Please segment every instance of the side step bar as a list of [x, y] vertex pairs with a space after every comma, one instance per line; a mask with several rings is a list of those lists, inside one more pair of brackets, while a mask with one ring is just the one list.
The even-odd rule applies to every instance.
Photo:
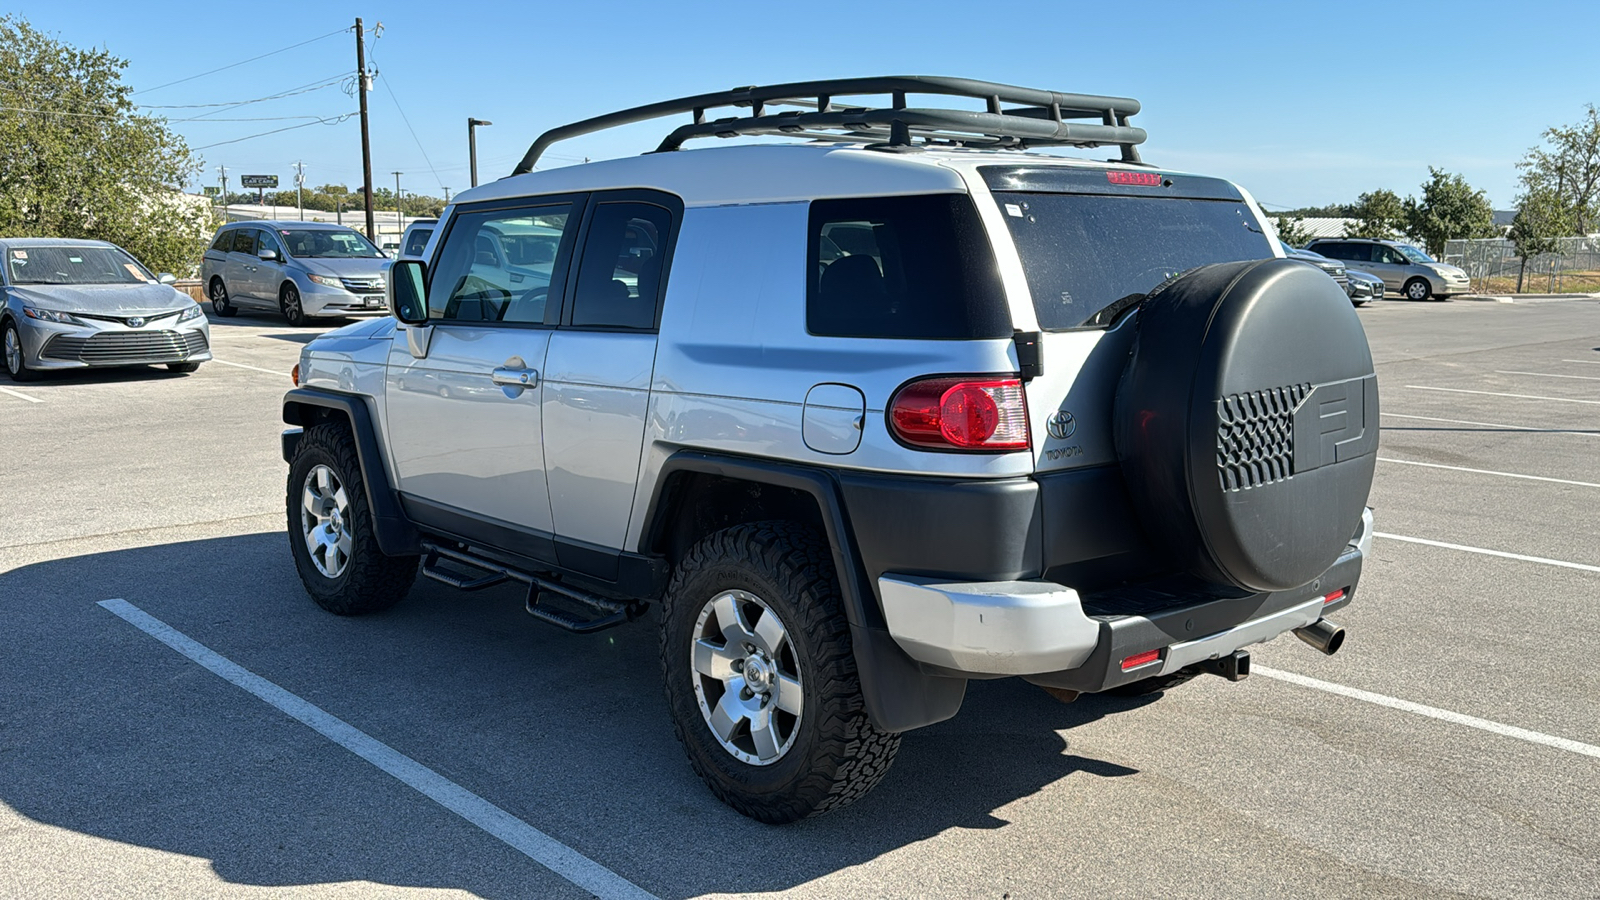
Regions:
[[[613, 600], [560, 582], [547, 577], [516, 569], [461, 549], [443, 546], [426, 540], [421, 543], [425, 554], [421, 574], [431, 579], [465, 591], [476, 591], [512, 581], [528, 585], [525, 610], [537, 619], [575, 633], [590, 633], [623, 624], [640, 616], [647, 606], [643, 603]], [[442, 560], [483, 574], [470, 574], [439, 566]], [[565, 601], [567, 608], [549, 605], [551, 599]]]

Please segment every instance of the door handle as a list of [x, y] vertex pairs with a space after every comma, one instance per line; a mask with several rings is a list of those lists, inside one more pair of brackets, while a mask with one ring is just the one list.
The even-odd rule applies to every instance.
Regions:
[[529, 388], [536, 387], [539, 382], [539, 374], [537, 370], [522, 368], [511, 368], [504, 367], [494, 369], [491, 374], [491, 379], [495, 385], [514, 387]]

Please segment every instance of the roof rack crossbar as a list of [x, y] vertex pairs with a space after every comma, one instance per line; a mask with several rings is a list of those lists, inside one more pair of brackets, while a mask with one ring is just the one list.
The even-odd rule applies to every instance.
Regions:
[[[661, 102], [615, 112], [551, 129], [538, 137], [512, 174], [530, 173], [549, 145], [581, 135], [670, 115], [691, 113], [693, 122], [674, 131], [657, 149], [674, 151], [688, 139], [735, 134], [778, 134], [767, 107], [779, 105], [799, 106], [814, 112], [784, 113], [784, 127], [852, 131], [855, 123], [890, 133], [897, 131], [894, 121], [902, 121], [907, 132], [937, 131], [939, 139], [990, 146], [1061, 145], [1079, 146], [1120, 145], [1124, 162], [1139, 163], [1136, 146], [1146, 138], [1144, 130], [1128, 125], [1128, 118], [1141, 110], [1139, 102], [1130, 98], [1062, 93], [967, 79], [933, 76], [885, 76], [746, 87]], [[960, 96], [984, 100], [986, 112], [907, 107], [907, 94]], [[888, 109], [836, 107], [838, 96], [889, 94], [892, 106]], [[730, 106], [751, 108], [752, 116], [708, 121], [706, 110]], [[844, 115], [847, 108], [850, 122], [829, 118]], [[1084, 119], [1100, 120], [1098, 124], [1070, 121]]]

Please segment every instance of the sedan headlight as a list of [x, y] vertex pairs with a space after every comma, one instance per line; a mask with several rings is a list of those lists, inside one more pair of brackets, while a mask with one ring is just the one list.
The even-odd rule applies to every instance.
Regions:
[[23, 312], [27, 317], [39, 320], [71, 325], [83, 325], [82, 321], [65, 312], [40, 309], [23, 306]]
[[203, 317], [203, 310], [197, 303], [183, 311], [178, 320], [180, 322], [188, 321]]
[[315, 274], [308, 273], [307, 277], [312, 281], [318, 284], [333, 287], [340, 288], [344, 287], [342, 280], [338, 277]]

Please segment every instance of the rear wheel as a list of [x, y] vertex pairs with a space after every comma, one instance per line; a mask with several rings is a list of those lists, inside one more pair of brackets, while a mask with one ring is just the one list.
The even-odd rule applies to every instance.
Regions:
[[0, 342], [3, 346], [4, 361], [8, 375], [15, 382], [26, 382], [35, 380], [38, 376], [35, 372], [27, 367], [25, 353], [18, 329], [14, 321], [8, 320], [4, 323], [3, 333], [0, 337]]
[[209, 296], [214, 312], [220, 317], [231, 317], [236, 315], [238, 310], [232, 303], [225, 285], [221, 278], [214, 278], [209, 287]]
[[389, 609], [406, 595], [417, 574], [418, 556], [388, 556], [379, 548], [352, 435], [343, 424], [324, 423], [305, 430], [291, 463], [286, 494], [287, 529], [296, 568], [307, 591], [318, 605], [338, 615], [355, 615]]
[[1403, 290], [1404, 295], [1410, 300], [1419, 301], [1427, 300], [1431, 293], [1431, 287], [1426, 279], [1420, 278], [1413, 278], [1405, 283]]
[[784, 521], [741, 525], [707, 536], [691, 550], [677, 568], [662, 607], [661, 659], [669, 710], [692, 767], [721, 800], [745, 815], [767, 823], [787, 823], [848, 805], [868, 792], [887, 771], [899, 744], [899, 735], [876, 730], [867, 718], [831, 555], [825, 541], [808, 529]]
[[291, 283], [285, 283], [280, 292], [280, 310], [290, 325], [294, 327], [302, 327], [308, 324], [309, 320], [303, 309], [301, 297], [296, 286]]

